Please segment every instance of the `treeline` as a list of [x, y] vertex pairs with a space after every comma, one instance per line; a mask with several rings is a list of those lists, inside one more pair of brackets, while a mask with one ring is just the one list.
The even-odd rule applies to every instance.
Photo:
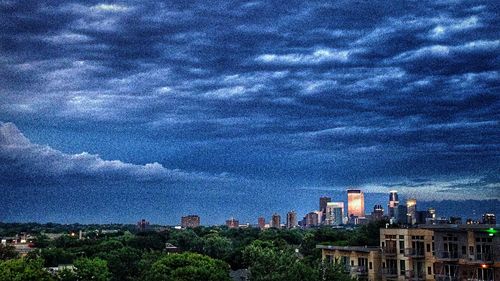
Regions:
[[[350, 230], [323, 228], [305, 230], [299, 229], [270, 229], [262, 231], [255, 228], [229, 229], [225, 227], [202, 227], [184, 230], [168, 229], [160, 231], [136, 232], [125, 230], [110, 234], [95, 232], [88, 233], [85, 239], [80, 240], [77, 236], [64, 235], [54, 240], [50, 240], [42, 234], [38, 235], [35, 242], [37, 249], [23, 259], [15, 258], [11, 255], [0, 255], [4, 260], [0, 265], [0, 281], [13, 279], [3, 278], [7, 272], [40, 272], [39, 279], [14, 279], [18, 280], [185, 280], [229, 280], [229, 270], [250, 269], [250, 280], [351, 280], [339, 266], [321, 264], [321, 251], [315, 248], [317, 244], [352, 245], [378, 245], [379, 228], [382, 224], [371, 224]], [[63, 264], [73, 264], [75, 269], [62, 270], [57, 274], [49, 274], [42, 268], [53, 267]], [[167, 253], [165, 247], [167, 243], [176, 246], [181, 253]], [[4, 246], [0, 252], [9, 252]], [[330, 274], [332, 279], [323, 279]]]

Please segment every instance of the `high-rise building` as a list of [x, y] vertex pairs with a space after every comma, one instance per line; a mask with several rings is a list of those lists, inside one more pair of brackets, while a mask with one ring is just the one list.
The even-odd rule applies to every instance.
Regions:
[[236, 219], [232, 217], [228, 220], [226, 220], [226, 226], [229, 228], [238, 228], [239, 226], [239, 221]]
[[364, 194], [361, 190], [357, 189], [348, 189], [347, 191], [348, 203], [348, 216], [365, 217], [364, 202]]
[[272, 216], [271, 220], [271, 224], [270, 227], [277, 228], [281, 228], [281, 218], [279, 214], [275, 213]]
[[265, 227], [265, 223], [266, 225], [265, 220], [265, 218], [263, 217], [259, 217], [258, 220], [258, 226], [260, 229], [264, 229]]
[[187, 215], [189, 216], [185, 216], [181, 217], [181, 227], [184, 228], [194, 228], [200, 226], [200, 217], [197, 215]]
[[297, 215], [295, 211], [291, 211], [287, 213], [287, 216], [286, 227], [290, 229], [290, 228], [294, 228], [296, 227], [298, 223], [297, 222]]
[[390, 191], [388, 207], [388, 214], [389, 218], [392, 218], [397, 219], [396, 211], [399, 204], [399, 202], [398, 195], [396, 190], [392, 190], [394, 191]]
[[373, 212], [372, 210], [371, 216], [371, 220], [375, 221], [379, 221], [383, 219], [384, 213], [384, 208], [383, 210], [382, 205], [374, 205]]
[[495, 225], [496, 223], [496, 215], [493, 213], [484, 213], [482, 217], [482, 223], [484, 224], [488, 224]]
[[407, 206], [405, 205], [397, 205], [397, 206], [394, 211], [394, 216], [393, 218], [394, 222], [402, 224], [407, 224]]
[[415, 198], [412, 198], [408, 199], [406, 204], [407, 206], [407, 223], [412, 225], [415, 224], [416, 224], [417, 220], [417, 210], [416, 212], [417, 206], [417, 202]]
[[343, 224], [344, 208], [344, 202], [329, 202], [327, 203], [325, 220], [325, 225], [339, 225]]
[[309, 212], [305, 217], [305, 227], [311, 227], [318, 226], [319, 224], [319, 217], [318, 213], [314, 212]]
[[322, 212], [319, 218], [319, 224], [322, 224], [324, 221], [325, 220], [326, 208], [328, 202], [331, 202], [331, 198], [330, 197], [322, 196], [324, 197], [320, 197], [319, 204], [319, 211]]
[[137, 222], [137, 226], [139, 230], [140, 231], [144, 231], [149, 229], [149, 221], [147, 221], [144, 219], [140, 220], [142, 221]]

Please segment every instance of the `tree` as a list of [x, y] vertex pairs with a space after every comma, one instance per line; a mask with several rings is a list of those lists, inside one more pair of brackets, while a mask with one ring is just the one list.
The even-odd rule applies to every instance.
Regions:
[[314, 268], [309, 266], [301, 260], [291, 248], [283, 248], [275, 247], [272, 242], [256, 240], [250, 245], [245, 248], [244, 253], [245, 260], [249, 266], [250, 272], [250, 281], [314, 281], [316, 276], [318, 275]]
[[87, 281], [85, 280], [106, 281], [110, 280], [111, 275], [109, 271], [108, 272], [107, 262], [99, 258], [92, 258], [94, 259], [86, 258], [81, 258], [74, 261], [75, 273], [78, 280]]
[[18, 259], [11, 259], [6, 261], [0, 262], [0, 281], [34, 281], [32, 280], [41, 281], [53, 281], [52, 277], [43, 267], [43, 259], [30, 259], [20, 258]]
[[203, 249], [203, 253], [213, 258], [220, 259], [224, 260], [227, 259], [231, 252], [232, 248], [232, 242], [228, 238], [222, 237], [217, 234], [212, 234], [204, 238]]
[[139, 263], [141, 259], [141, 251], [130, 247], [124, 247], [122, 248], [101, 254], [98, 256], [107, 261], [109, 269], [112, 275], [112, 280], [123, 281], [132, 280], [138, 276], [139, 270]]
[[356, 279], [352, 278], [349, 274], [345, 272], [344, 267], [344, 266], [336, 261], [337, 262], [331, 263], [323, 262], [320, 264], [319, 271], [319, 280], [330, 281], [356, 281]]
[[0, 260], [4, 260], [16, 258], [18, 255], [14, 247], [9, 245], [5, 245], [0, 243]]
[[199, 280], [210, 281], [230, 281], [229, 272], [229, 267], [225, 262], [199, 254], [193, 253], [184, 253], [180, 254], [174, 254], [168, 255], [155, 262], [149, 271], [147, 272], [145, 281], [195, 281]]

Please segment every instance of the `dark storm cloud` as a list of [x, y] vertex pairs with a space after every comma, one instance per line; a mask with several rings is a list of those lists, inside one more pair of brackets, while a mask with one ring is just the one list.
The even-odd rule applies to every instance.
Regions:
[[0, 123], [0, 177], [5, 181], [17, 182], [32, 179], [40, 179], [62, 181], [101, 180], [113, 180], [118, 181], [122, 180], [143, 181], [187, 182], [198, 181], [217, 181], [221, 182], [232, 180], [228, 175], [211, 175], [200, 173], [189, 173], [184, 171], [167, 169], [157, 162], [143, 165], [137, 165], [116, 160], [103, 160], [99, 155], [95, 155], [84, 152], [72, 155], [63, 153], [50, 147], [31, 143], [18, 129], [13, 123]]
[[[478, 172], [483, 164], [488, 171], [498, 169], [499, 139], [499, 35], [498, 5], [492, 1], [395, 1], [339, 1], [329, 4], [317, 1], [255, 2], [234, 1], [110, 2], [86, 1], [79, 2], [1, 1], [0, 6], [0, 92], [0, 119], [23, 124], [72, 128], [81, 123], [91, 131], [98, 124], [156, 140], [187, 143], [186, 147], [206, 150], [206, 163], [186, 163], [206, 170], [217, 166], [269, 176], [262, 167], [277, 160], [289, 174], [291, 170], [300, 178], [312, 170], [327, 171], [327, 180], [348, 173], [340, 169], [350, 169], [360, 177], [389, 176], [405, 172], [430, 176], [440, 176], [449, 172], [465, 174]], [[251, 152], [252, 157], [220, 156], [221, 147], [230, 147], [234, 154]], [[146, 157], [151, 162], [157, 161], [154, 152]], [[352, 167], [361, 161], [369, 161], [362, 167]], [[425, 165], [424, 172], [410, 166]]]

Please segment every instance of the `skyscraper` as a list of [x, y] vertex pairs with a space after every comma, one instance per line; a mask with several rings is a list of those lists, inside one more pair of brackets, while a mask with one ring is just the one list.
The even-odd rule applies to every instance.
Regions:
[[348, 202], [348, 216], [365, 217], [364, 202], [364, 194], [361, 190], [357, 189], [349, 189], [347, 190]]
[[330, 197], [322, 196], [324, 197], [320, 197], [319, 204], [319, 211], [322, 212], [322, 213], [318, 219], [320, 224], [325, 220], [326, 208], [328, 202], [331, 202], [331, 198]]
[[325, 222], [326, 225], [339, 225], [343, 224], [344, 206], [344, 202], [328, 202], [327, 205], [326, 209]]
[[374, 221], [378, 221], [383, 219], [384, 213], [384, 208], [383, 210], [382, 205], [374, 205], [373, 211], [372, 211], [371, 215], [371, 219]]
[[272, 216], [271, 220], [271, 224], [270, 226], [274, 228], [281, 228], [281, 218], [279, 214], [275, 213]]
[[417, 210], [416, 212], [417, 205], [416, 207], [417, 202], [416, 199], [412, 198], [411, 198], [409, 199], [408, 199], [406, 204], [407, 206], [407, 223], [412, 225], [416, 223], [417, 219]]
[[388, 207], [388, 214], [389, 218], [393, 218], [397, 219], [397, 215], [396, 214], [399, 203], [398, 195], [396, 190], [392, 190], [394, 191], [390, 191]]
[[239, 226], [239, 221], [236, 219], [232, 217], [228, 220], [226, 220], [226, 226], [229, 228], [238, 228]]
[[319, 224], [318, 213], [314, 212], [309, 212], [305, 217], [305, 227], [309, 227], [318, 226]]
[[265, 227], [265, 218], [263, 217], [259, 217], [258, 220], [258, 225], [260, 229], [264, 229]]
[[287, 216], [286, 227], [290, 229], [291, 228], [293, 228], [297, 226], [297, 215], [295, 211], [291, 211], [287, 213]]
[[184, 228], [192, 228], [200, 226], [200, 217], [197, 215], [187, 215], [189, 216], [185, 216], [181, 217], [181, 227]]

